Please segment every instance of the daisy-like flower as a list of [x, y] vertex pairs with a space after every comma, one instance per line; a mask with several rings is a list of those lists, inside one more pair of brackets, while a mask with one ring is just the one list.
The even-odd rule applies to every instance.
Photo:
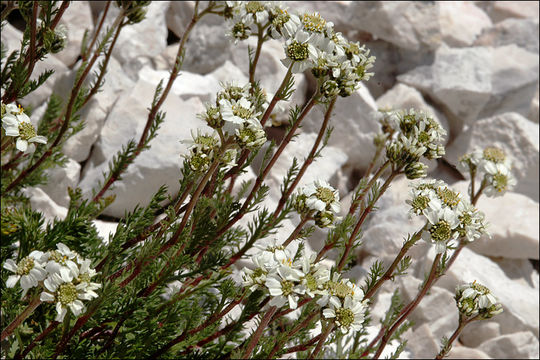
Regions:
[[457, 215], [454, 211], [447, 207], [444, 207], [439, 210], [431, 210], [426, 212], [425, 216], [428, 221], [428, 229], [422, 233], [422, 238], [426, 241], [436, 244], [436, 253], [445, 253], [448, 241], [454, 239], [460, 234], [455, 230], [460, 223]]
[[281, 61], [288, 69], [292, 65], [291, 71], [294, 73], [300, 73], [314, 65], [317, 58], [317, 53], [316, 49], [312, 43], [313, 41], [313, 36], [302, 30], [298, 30], [295, 35], [286, 41], [284, 46], [285, 50], [286, 58]]
[[241, 11], [242, 21], [249, 24], [253, 23], [264, 24], [268, 20], [269, 14], [264, 2], [258, 1], [249, 1], [245, 2], [242, 2], [243, 8]]
[[259, 121], [251, 118], [243, 122], [241, 126], [235, 130], [237, 144], [242, 148], [246, 148], [251, 150], [256, 149], [263, 145], [266, 141], [266, 134], [262, 126]]
[[415, 215], [426, 215], [429, 210], [437, 210], [441, 209], [442, 205], [441, 201], [438, 198], [433, 190], [429, 189], [417, 189], [414, 185], [410, 192], [411, 199], [406, 200], [406, 203], [410, 205], [409, 214], [410, 216]]
[[269, 30], [270, 35], [275, 39], [283, 37], [287, 39], [291, 38], [296, 32], [299, 28], [301, 24], [300, 18], [296, 14], [290, 13], [285, 9], [280, 6], [276, 5], [270, 9], [270, 20], [271, 24]]
[[181, 143], [185, 144], [188, 148], [188, 150], [195, 150], [195, 152], [201, 151], [205, 152], [215, 150], [220, 144], [220, 140], [216, 136], [216, 134], [202, 134], [200, 130], [201, 129], [197, 129], [197, 134], [194, 134], [192, 129], [191, 132], [192, 140], [182, 140]]
[[314, 263], [316, 257], [316, 253], [305, 248], [304, 247], [301, 259], [302, 271], [303, 275], [301, 279], [301, 284], [304, 286], [306, 294], [311, 297], [324, 294], [324, 284], [330, 280], [330, 271], [327, 267], [320, 263]]
[[485, 221], [485, 217], [484, 213], [476, 209], [469, 201], [464, 198], [459, 203], [457, 207], [458, 217], [460, 223], [457, 229], [459, 236], [464, 238], [470, 243], [484, 234], [489, 235], [486, 229], [489, 224]]
[[13, 104], [2, 106], [2, 125], [7, 136], [16, 137], [16, 148], [23, 152], [31, 152], [35, 149], [33, 143], [47, 144], [47, 137], [36, 135], [36, 130], [30, 121], [30, 119], [24, 112], [23, 108], [18, 108]]
[[316, 181], [300, 189], [296, 196], [295, 205], [296, 210], [301, 214], [304, 214], [314, 212], [313, 217], [316, 223], [320, 227], [330, 227], [336, 219], [338, 219], [337, 215], [340, 211], [339, 192], [331, 187], [328, 183], [322, 180], [316, 180]]
[[229, 134], [235, 133], [235, 130], [240, 128], [244, 123], [250, 120], [257, 120], [257, 118], [260, 114], [255, 112], [254, 108], [249, 100], [243, 97], [237, 101], [233, 100], [223, 99], [219, 100], [220, 109], [224, 123], [223, 130]]
[[489, 162], [485, 164], [485, 172], [486, 170], [485, 181], [487, 182], [487, 186], [485, 187], [484, 192], [487, 196], [492, 197], [502, 196], [506, 191], [513, 189], [517, 182], [515, 178], [508, 167], [503, 163], [499, 163]]
[[96, 270], [90, 267], [92, 261], [88, 259], [83, 259], [79, 258], [77, 262], [78, 262], [79, 266], [78, 274], [74, 277], [73, 281], [75, 285], [84, 284], [86, 293], [94, 297], [98, 297], [97, 293], [93, 291], [101, 288], [101, 284], [93, 282], [91, 282], [92, 277], [93, 277], [97, 274]]
[[288, 266], [279, 266], [275, 272], [268, 274], [264, 285], [267, 287], [272, 298], [269, 303], [270, 306], [274, 306], [281, 307], [288, 302], [290, 309], [297, 309], [298, 296], [305, 293], [304, 287], [300, 284], [300, 280], [303, 274], [298, 270]]
[[363, 302], [356, 300], [349, 296], [346, 296], [343, 301], [341, 301], [335, 297], [330, 298], [329, 303], [331, 307], [323, 309], [323, 316], [328, 319], [333, 319], [343, 334], [349, 333], [349, 331], [355, 332], [361, 329], [365, 311], [367, 306], [367, 300]]
[[486, 319], [493, 317], [493, 316], [502, 312], [502, 306], [499, 304], [497, 299], [488, 288], [474, 281], [472, 283], [468, 283], [457, 286], [455, 299], [459, 310], [463, 314], [470, 317], [480, 315], [481, 318]]
[[61, 269], [60, 273], [51, 274], [44, 282], [45, 289], [40, 296], [40, 300], [46, 302], [55, 302], [56, 304], [57, 315], [55, 321], [62, 322], [69, 308], [74, 315], [77, 316], [86, 311], [86, 307], [81, 300], [90, 300], [98, 296], [95, 292], [87, 290], [87, 283], [83, 282], [76, 285], [72, 282], [73, 278], [66, 269]]
[[79, 272], [79, 268], [76, 262], [80, 257], [76, 252], [69, 249], [65, 244], [61, 243], [57, 243], [57, 249], [49, 251], [45, 254], [45, 257], [47, 262], [45, 266], [46, 269], [49, 274], [59, 273], [61, 269], [65, 269], [69, 271], [71, 278], [75, 277]]
[[36, 286], [45, 279], [47, 272], [44, 268], [43, 259], [44, 253], [36, 250], [31, 252], [28, 256], [22, 259], [18, 264], [11, 259], [6, 260], [3, 267], [8, 270], [15, 273], [15, 275], [10, 275], [5, 283], [8, 288], [13, 288], [20, 279], [20, 285], [23, 290], [22, 297], [24, 297], [29, 289]]

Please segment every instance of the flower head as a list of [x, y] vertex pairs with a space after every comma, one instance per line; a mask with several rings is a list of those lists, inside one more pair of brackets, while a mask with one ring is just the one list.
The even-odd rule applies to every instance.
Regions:
[[36, 130], [30, 121], [30, 118], [24, 113], [24, 109], [21, 107], [17, 108], [14, 104], [8, 104], [6, 105], [2, 104], [2, 126], [4, 129], [7, 136], [16, 137], [16, 148], [23, 152], [31, 152], [35, 149], [32, 143], [36, 143], [47, 144], [47, 138], [36, 134]]
[[478, 315], [481, 319], [488, 319], [503, 311], [502, 306], [488, 288], [474, 281], [472, 283], [468, 283], [457, 286], [455, 298], [459, 311], [464, 315], [470, 317], [474, 317]]
[[14, 287], [20, 279], [20, 285], [23, 290], [22, 297], [24, 297], [30, 288], [38, 286], [39, 283], [45, 279], [47, 272], [44, 268], [44, 263], [43, 261], [44, 253], [40, 251], [32, 251], [28, 256], [23, 258], [19, 263], [16, 263], [11, 259], [6, 260], [2, 267], [16, 274], [14, 275], [10, 275], [6, 282], [6, 286], [10, 288]]

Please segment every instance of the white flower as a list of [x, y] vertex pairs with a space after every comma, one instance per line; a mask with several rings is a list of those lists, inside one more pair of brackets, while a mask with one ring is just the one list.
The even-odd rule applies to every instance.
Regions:
[[44, 253], [40, 251], [32, 251], [28, 256], [24, 258], [17, 264], [11, 259], [6, 260], [3, 267], [8, 270], [15, 273], [15, 275], [10, 275], [5, 283], [8, 288], [13, 288], [20, 279], [21, 288], [23, 289], [22, 297], [24, 297], [29, 289], [33, 287], [38, 286], [39, 282], [44, 280], [48, 272], [44, 269], [43, 258]]
[[51, 250], [46, 253], [47, 262], [45, 268], [49, 274], [59, 273], [63, 268], [68, 270], [71, 278], [75, 277], [79, 270], [78, 266], [75, 262], [79, 256], [76, 252], [70, 250], [65, 244], [61, 243], [57, 243], [57, 250]]
[[448, 241], [454, 239], [458, 236], [458, 232], [454, 231], [460, 223], [456, 213], [448, 207], [444, 207], [439, 210], [428, 210], [425, 215], [428, 221], [428, 229], [422, 233], [422, 238], [426, 241], [436, 244], [436, 253], [445, 253]]
[[320, 263], [314, 263], [316, 257], [316, 253], [305, 248], [304, 247], [301, 259], [300, 260], [302, 268], [302, 273], [304, 274], [301, 279], [301, 282], [307, 295], [313, 298], [317, 295], [321, 295], [325, 293], [324, 284], [330, 280], [330, 272], [329, 268]]
[[502, 306], [499, 304], [497, 299], [488, 288], [474, 281], [473, 282], [456, 286], [456, 295], [455, 297], [458, 308], [461, 313], [467, 316], [472, 317], [480, 314], [480, 317], [485, 319], [493, 317], [493, 316], [502, 312]]
[[260, 113], [256, 113], [250, 101], [244, 97], [237, 100], [232, 99], [230, 100], [223, 98], [219, 100], [220, 109], [222, 117], [225, 122], [223, 129], [227, 134], [234, 134], [236, 129], [241, 128], [245, 121], [256, 120]]
[[317, 52], [313, 44], [313, 36], [302, 30], [298, 30], [294, 36], [286, 41], [284, 46], [285, 50], [286, 58], [281, 61], [288, 68], [292, 65], [292, 73], [299, 73], [313, 66], [317, 58]]
[[306, 204], [310, 209], [319, 211], [330, 210], [335, 213], [339, 213], [340, 209], [339, 192], [331, 186], [324, 180], [317, 180], [303, 188], [302, 193], [307, 196]]
[[236, 138], [239, 146], [243, 148], [252, 149], [250, 150], [256, 149], [263, 145], [266, 141], [266, 134], [262, 126], [258, 120], [252, 119], [246, 119], [240, 127], [235, 130]]
[[265, 251], [259, 253], [253, 257], [253, 261], [256, 266], [254, 270], [248, 268], [244, 268], [242, 277], [243, 279], [243, 284], [245, 287], [249, 287], [252, 292], [259, 287], [263, 287], [266, 281], [266, 277], [269, 272], [277, 267], [279, 263], [274, 257], [273, 253]]
[[485, 167], [485, 172], [486, 170], [485, 181], [487, 182], [487, 186], [485, 187], [484, 192], [487, 196], [492, 197], [502, 196], [506, 191], [513, 189], [517, 182], [515, 178], [508, 167], [503, 163], [486, 162]]
[[300, 19], [297, 15], [290, 13], [286, 10], [277, 6], [272, 9], [274, 13], [270, 28], [270, 32], [273, 39], [278, 39], [282, 36], [286, 39], [292, 38], [296, 32], [299, 28], [301, 24]]
[[287, 266], [279, 266], [276, 271], [269, 274], [266, 279], [265, 284], [272, 298], [268, 305], [273, 306], [279, 307], [283, 306], [287, 301], [291, 309], [297, 309], [298, 294], [304, 294], [305, 290], [299, 283], [302, 275], [300, 271]]
[[62, 322], [69, 308], [75, 316], [77, 316], [86, 311], [86, 307], [81, 300], [90, 300], [98, 295], [91, 291], [86, 291], [87, 284], [85, 283], [74, 284], [68, 272], [63, 269], [58, 273], [51, 274], [44, 282], [45, 289], [40, 296], [40, 300], [46, 302], [56, 302], [57, 315], [55, 321]]
[[24, 113], [22, 108], [18, 109], [14, 104], [9, 104], [2, 107], [2, 125], [7, 136], [17, 137], [16, 142], [16, 148], [23, 152], [31, 152], [35, 149], [33, 145], [29, 147], [29, 143], [36, 143], [47, 144], [47, 137], [37, 135], [34, 127], [30, 121], [30, 118]]
[[485, 220], [485, 216], [482, 212], [477, 210], [470, 202], [463, 198], [459, 203], [457, 207], [458, 217], [460, 224], [457, 230], [460, 236], [465, 238], [467, 241], [471, 242], [478, 238], [483, 234], [489, 235], [486, 229], [488, 224]]
[[337, 297], [331, 297], [329, 301], [330, 307], [323, 310], [323, 316], [326, 318], [333, 319], [344, 335], [350, 331], [355, 332], [361, 329], [364, 318], [364, 313], [368, 303], [358, 301], [347, 295], [342, 303]]

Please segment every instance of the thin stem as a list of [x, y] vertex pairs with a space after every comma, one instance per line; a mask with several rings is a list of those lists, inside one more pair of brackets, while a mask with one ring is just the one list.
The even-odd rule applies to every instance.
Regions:
[[100, 21], [97, 27], [94, 32], [91, 42], [85, 51], [84, 54], [81, 54], [82, 62], [86, 61], [87, 58], [97, 39], [103, 25], [111, 3], [111, 1], [107, 1], [107, 2], [103, 11], [102, 14]]
[[272, 306], [265, 314], [255, 332], [251, 337], [246, 349], [241, 359], [248, 359], [256, 346], [264, 330], [277, 310], [277, 306]]
[[305, 351], [307, 350], [321, 338], [322, 334], [319, 334], [310, 340], [306, 342], [306, 343], [291, 347], [285, 349], [283, 354], [294, 353], [294, 352]]
[[482, 180], [480, 187], [478, 191], [473, 197], [471, 201], [472, 205], [474, 205], [475, 206], [481, 195], [483, 191], [487, 186], [488, 182], [484, 179], [485, 180]]
[[3, 341], [6, 337], [10, 336], [21, 323], [41, 304], [39, 293], [23, 311], [23, 312], [16, 317], [2, 332], [0, 337], [0, 341]]
[[447, 353], [451, 348], [452, 343], [454, 342], [461, 332], [466, 325], [472, 320], [468, 321], [462, 318], [462, 316], [460, 313], [460, 317], [459, 321], [458, 326], [452, 335], [448, 340], [446, 345], [442, 348], [438, 355], [434, 358], [437, 359], [442, 359]]
[[257, 24], [258, 28], [257, 41], [257, 45], [255, 55], [252, 63], [250, 58], [249, 67], [249, 81], [253, 86], [254, 82], [254, 77], [256, 68], [259, 58], [260, 55], [263, 42], [263, 30], [259, 24]]
[[[101, 51], [99, 50], [94, 53], [92, 58], [87, 65], [84, 71], [75, 85], [72, 90], [68, 105], [67, 106], [63, 124], [54, 141], [44, 154], [30, 167], [22, 171], [18, 177], [11, 183], [7, 187], [5, 191], [8, 192], [14, 188], [27, 176], [38, 168], [46, 159], [52, 155], [52, 151], [60, 142], [63, 136], [68, 129], [68, 126], [71, 119], [72, 113], [78, 93], [84, 81], [98, 57]], [[113, 28], [119, 26], [124, 16], [124, 12], [120, 12], [114, 23]]]
[[393, 262], [384, 274], [377, 281], [369, 291], [364, 295], [363, 300], [371, 298], [384, 282], [392, 278], [393, 277], [393, 273], [395, 269], [401, 260], [412, 246], [419, 240], [421, 235], [425, 228], [424, 226], [420, 231], [416, 232], [410, 240], [404, 243], [399, 253], [396, 257]]
[[273, 358], [276, 353], [280, 350], [281, 350], [284, 343], [284, 342], [288, 340], [293, 336], [299, 331], [302, 329], [307, 327], [311, 322], [314, 318], [318, 318], [319, 314], [318, 312], [313, 312], [307, 316], [303, 321], [297, 324], [294, 328], [289, 331], [284, 339], [276, 343], [276, 344], [268, 356], [269, 359]]
[[367, 206], [362, 213], [357, 223], [350, 236], [344, 252], [337, 267], [338, 271], [342, 270], [345, 264], [354, 243], [354, 239], [355, 239], [362, 225], [376, 202], [388, 188], [393, 179], [400, 173], [397, 171], [393, 171], [382, 186], [375, 199], [373, 199], [372, 203]]
[[313, 351], [308, 357], [308, 359], [312, 359], [315, 358], [322, 349], [323, 346], [326, 341], [327, 338], [333, 329], [335, 324], [333, 323], [335, 322], [330, 322], [326, 327], [321, 335], [320, 339], [317, 344], [315, 349]]
[[50, 325], [29, 344], [20, 355], [20, 359], [24, 358], [37, 344], [39, 342], [42, 340], [52, 332], [60, 323], [61, 322], [54, 321], [50, 323]]
[[182, 37], [179, 46], [175, 62], [167, 83], [158, 101], [151, 108], [148, 115], [146, 124], [133, 155], [128, 162], [121, 167], [116, 174], [112, 174], [106, 183], [94, 198], [93, 201], [95, 202], [101, 198], [111, 185], [117, 180], [120, 175], [127, 167], [144, 149], [149, 132], [160, 108], [166, 99], [181, 68], [181, 64], [183, 60], [184, 47], [188, 39], [190, 33], [197, 22], [211, 9], [212, 5], [207, 8], [200, 14], [198, 14], [198, 1], [195, 7], [193, 16]]
[[331, 116], [331, 113], [337, 100], [337, 97], [334, 97], [330, 102], [324, 116], [323, 122], [320, 129], [317, 137], [308, 156], [305, 161], [302, 167], [299, 171], [294, 180], [289, 187], [286, 192], [282, 195], [274, 212], [273, 216], [276, 217], [280, 213], [286, 202], [289, 198], [308, 168], [314, 160], [319, 146], [326, 132], [327, 127]]
[[434, 260], [427, 280], [422, 289], [418, 294], [416, 298], [405, 308], [407, 310], [399, 318], [394, 324], [383, 336], [380, 344], [374, 356], [374, 359], [378, 359], [392, 335], [400, 326], [421, 301], [426, 294], [437, 277], [437, 270], [439, 263], [442, 254], [437, 254]]
[[311, 219], [308, 215], [304, 217], [303, 216], [300, 222], [293, 231], [290, 235], [281, 246], [285, 247], [291, 243], [291, 242], [297, 238], [303, 227], [307, 221]]

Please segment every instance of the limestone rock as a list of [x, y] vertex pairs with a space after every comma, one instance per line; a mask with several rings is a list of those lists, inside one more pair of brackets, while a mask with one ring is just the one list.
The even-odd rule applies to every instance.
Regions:
[[284, 4], [289, 7], [289, 10], [293, 10], [299, 14], [317, 12], [328, 22], [333, 22], [336, 31], [345, 32], [352, 30], [355, 24], [350, 23], [348, 20], [348, 16], [353, 2], [347, 1], [329, 1], [325, 2], [321, 1], [313, 1], [309, 2], [301, 1], [285, 1]]
[[470, 323], [463, 329], [461, 334], [459, 337], [460, 342], [467, 346], [476, 348], [484, 342], [497, 337], [501, 335], [501, 332], [499, 323], [491, 321], [475, 321]]
[[459, 344], [454, 343], [454, 344], [448, 355], [448, 359], [491, 359], [491, 357], [485, 353], [477, 349], [467, 347], [463, 346], [459, 346]]
[[440, 29], [440, 24], [431, 20], [438, 17], [438, 6], [436, 3], [414, 2], [353, 2], [349, 7], [349, 14], [348, 21], [358, 29], [372, 34], [374, 38], [380, 38], [403, 48], [417, 51], [423, 48], [434, 49], [440, 45], [442, 39]]
[[517, 113], [506, 113], [480, 120], [471, 126], [470, 130], [461, 134], [446, 150], [445, 159], [452, 164], [456, 165], [460, 156], [473, 151], [477, 147], [481, 149], [490, 146], [502, 148], [512, 161], [512, 171], [517, 180], [517, 184], [513, 191], [526, 195], [538, 202], [539, 196], [538, 179], [539, 167], [539, 131], [538, 124], [533, 123]]
[[526, 358], [533, 359], [539, 357], [539, 338], [529, 331], [521, 331], [515, 333], [503, 335], [499, 337], [488, 340], [479, 346], [479, 350], [484, 352], [493, 358], [520, 359]]
[[[298, 165], [300, 168], [309, 153], [317, 135], [313, 133], [300, 133], [293, 141], [289, 143], [272, 168], [265, 182], [270, 188], [270, 196], [278, 200], [280, 197], [280, 191], [279, 189], [284, 177], [292, 164], [293, 157], [297, 157]], [[321, 157], [316, 159], [308, 168], [304, 175], [301, 179], [296, 189], [308, 184], [318, 179], [328, 181], [332, 176], [347, 160], [347, 156], [342, 150], [328, 145], [321, 153]]]
[[[457, 285], [466, 282], [471, 282], [475, 280], [479, 283], [488, 287], [497, 298], [503, 307], [504, 312], [490, 319], [500, 325], [501, 334], [509, 334], [519, 331], [531, 331], [538, 336], [539, 330], [539, 312], [538, 305], [539, 297], [538, 286], [525, 285], [506, 276], [505, 272], [493, 261], [487, 257], [477, 254], [465, 246], [450, 269], [448, 269], [446, 274], [437, 281], [436, 285], [446, 289], [453, 293]], [[419, 272], [416, 276], [421, 276], [427, 269], [434, 257], [434, 249], [430, 249], [426, 257], [426, 265], [418, 267]]]
[[[117, 195], [116, 201], [105, 210], [105, 214], [117, 217], [123, 217], [125, 210], [131, 211], [137, 204], [143, 206], [148, 203], [152, 195], [161, 185], [166, 184], [170, 194], [176, 193], [179, 188], [178, 180], [182, 163], [180, 155], [186, 153], [186, 145], [182, 144], [181, 140], [191, 139], [190, 131], [199, 128], [205, 131], [211, 132], [200, 120], [196, 118], [196, 114], [201, 112], [205, 109], [199, 99], [195, 97], [185, 101], [170, 93], [161, 109], [167, 113], [156, 138], [150, 144], [152, 148], [141, 153], [122, 176], [122, 180], [116, 182], [113, 190], [109, 190], [107, 194], [113, 193]], [[102, 179], [102, 172], [106, 172], [108, 168], [107, 163], [131, 138], [138, 142], [147, 119], [147, 109], [150, 105], [156, 83], [149, 83], [143, 80], [139, 80], [134, 88], [121, 96], [108, 117], [99, 139], [85, 168], [80, 185], [84, 192], [89, 196], [92, 188]], [[143, 103], [142, 99], [149, 101]]]
[[40, 188], [48, 194], [51, 199], [59, 205], [68, 208], [70, 200], [67, 189], [68, 187], [75, 188], [79, 181], [81, 167], [79, 163], [72, 159], [68, 158], [67, 162], [65, 167], [57, 167], [45, 170], [48, 177], [48, 183], [45, 185], [41, 185]]
[[32, 210], [42, 213], [46, 223], [52, 223], [56, 219], [60, 220], [64, 220], [67, 215], [68, 209], [57, 204], [40, 188], [34, 187], [29, 188], [23, 188], [23, 194], [30, 199], [30, 205]]
[[514, 45], [494, 47], [449, 48], [443, 45], [436, 51], [434, 64], [427, 66], [421, 66], [397, 77], [399, 81], [415, 88], [428, 95], [443, 106], [444, 110], [453, 116], [450, 120], [450, 127], [456, 134], [460, 132], [463, 124], [471, 124], [479, 117], [490, 116], [497, 113], [515, 111], [525, 115], [529, 113], [530, 101], [534, 95], [538, 77], [538, 54], [533, 54]]
[[[469, 248], [480, 254], [513, 259], [539, 259], [539, 204], [526, 196], [514, 192], [510, 192], [501, 197], [491, 198], [481, 196], [477, 204], [477, 208], [484, 212], [487, 220], [490, 224], [488, 230], [492, 237], [483, 236], [470, 244]], [[468, 181], [461, 181], [452, 186], [462, 193], [467, 195]]]
[[94, 27], [92, 20], [90, 5], [88, 1], [78, 1], [76, 2], [72, 2], [63, 15], [59, 23], [65, 25], [67, 28], [67, 36], [65, 48], [60, 52], [56, 54], [57, 58], [64, 62], [65, 65], [70, 66], [75, 62], [80, 53], [81, 45], [85, 30], [88, 30], [88, 37], [92, 36], [92, 32]]
[[404, 335], [404, 338], [407, 339], [407, 344], [406, 348], [413, 354], [413, 358], [419, 359], [424, 358], [432, 358], [438, 354], [439, 350], [438, 340], [433, 334], [430, 329], [429, 324], [423, 324], [416, 329], [412, 332], [409, 332]]
[[480, 6], [486, 9], [486, 11], [493, 21], [493, 22], [497, 23], [508, 18], [539, 18], [539, 10], [538, 1], [498, 1], [494, 2], [490, 1], [476, 1]]
[[439, 12], [439, 21], [442, 39], [448, 46], [460, 47], [465, 46], [470, 46], [476, 38], [483, 30], [492, 26], [491, 18], [480, 8], [476, 6], [473, 2], [438, 2]]
[[[143, 21], [123, 28], [119, 36], [116, 44], [113, 50], [113, 55], [123, 65], [127, 64], [129, 61], [138, 60], [145, 57], [150, 59], [158, 55], [164, 50], [167, 45], [167, 28], [165, 19], [165, 15], [169, 7], [169, 1], [162, 1], [158, 2], [151, 2], [146, 8], [146, 15]], [[119, 12], [118, 6], [111, 6], [108, 13], [104, 26], [110, 26]], [[132, 71], [131, 73], [132, 77], [136, 71]], [[135, 77], [131, 80], [137, 80]]]
[[[373, 138], [380, 130], [380, 125], [373, 119], [372, 114], [378, 107], [366, 87], [362, 84], [360, 88], [350, 96], [345, 98], [338, 98], [329, 125], [335, 127], [329, 140], [328, 144], [337, 148], [345, 152], [348, 157], [348, 163], [356, 169], [366, 169], [375, 151], [373, 143]], [[324, 108], [321, 106], [315, 106], [307, 116], [302, 124], [304, 131], [317, 133], [318, 132], [324, 116]]]
[[529, 114], [528, 119], [536, 123], [539, 123], [539, 96], [538, 83], [536, 93], [534, 97], [531, 102]]
[[537, 36], [539, 29], [539, 23], [538, 18], [521, 19], [513, 18], [509, 18], [498, 23], [493, 27], [484, 29], [482, 33], [476, 40], [474, 44], [476, 46], [501, 46], [514, 44], [534, 53], [538, 54], [539, 48], [539, 41]]
[[103, 239], [103, 242], [106, 246], [110, 241], [111, 237], [115, 234], [118, 224], [119, 223], [106, 221], [98, 220], [97, 219], [92, 221], [96, 228], [99, 236]]
[[206, 76], [210, 76], [218, 81], [223, 83], [232, 82], [238, 84], [247, 84], [249, 80], [247, 76], [235, 65], [230, 61], [226, 60], [223, 65], [216, 69], [212, 72]]

